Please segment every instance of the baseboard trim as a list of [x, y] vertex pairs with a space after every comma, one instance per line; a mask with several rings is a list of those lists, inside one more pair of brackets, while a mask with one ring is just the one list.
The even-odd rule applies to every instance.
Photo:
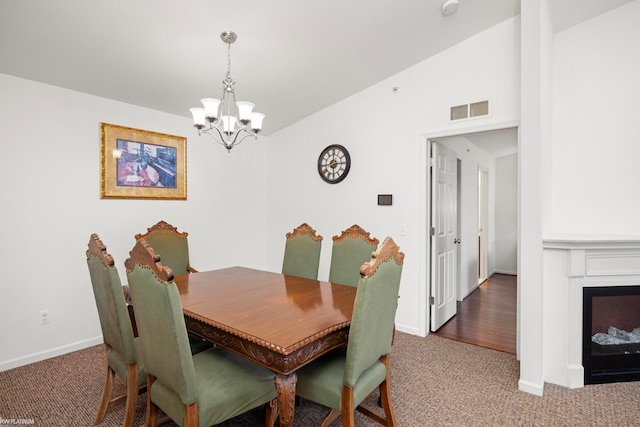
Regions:
[[425, 335], [421, 335], [419, 330], [415, 328], [408, 327], [405, 325], [400, 324], [396, 324], [395, 327], [397, 331], [417, 336], [424, 336]]
[[467, 293], [461, 298], [463, 299], [459, 299], [456, 301], [463, 301], [476, 290], [479, 288], [480, 284], [477, 284], [471, 288], [467, 290]]
[[517, 275], [517, 272], [513, 271], [501, 270], [494, 270], [491, 275], [491, 276], [495, 274], [501, 274], [515, 276]]
[[567, 374], [568, 382], [567, 387], [573, 389], [577, 388], [581, 388], [585, 386], [584, 381], [584, 367], [581, 365], [575, 365], [569, 364], [567, 367]]
[[538, 396], [543, 396], [544, 388], [544, 383], [538, 384], [533, 384], [529, 382], [523, 381], [521, 378], [518, 383], [518, 389], [521, 391], [529, 393]]
[[101, 335], [96, 337], [85, 340], [79, 341], [62, 346], [57, 347], [22, 357], [8, 360], [9, 361], [0, 362], [0, 372], [6, 371], [12, 369], [58, 356], [93, 346], [103, 343], [103, 338]]

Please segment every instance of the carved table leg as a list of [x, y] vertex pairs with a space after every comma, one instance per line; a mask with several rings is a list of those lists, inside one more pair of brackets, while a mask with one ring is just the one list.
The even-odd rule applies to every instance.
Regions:
[[279, 423], [280, 427], [293, 427], [294, 414], [295, 408], [295, 391], [297, 380], [297, 374], [293, 373], [287, 376], [279, 374], [276, 374], [276, 378], [275, 382], [277, 393], [277, 398], [279, 414]]

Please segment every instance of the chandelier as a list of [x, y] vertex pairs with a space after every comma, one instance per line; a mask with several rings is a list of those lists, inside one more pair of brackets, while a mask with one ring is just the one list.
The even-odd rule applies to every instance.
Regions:
[[235, 81], [230, 77], [231, 65], [231, 44], [238, 38], [235, 32], [225, 31], [219, 36], [228, 46], [227, 50], [228, 64], [227, 73], [223, 82], [223, 90], [221, 99], [209, 98], [200, 99], [204, 107], [189, 108], [193, 116], [194, 124], [198, 131], [198, 135], [205, 133], [213, 137], [216, 142], [224, 146], [229, 153], [234, 146], [239, 144], [248, 137], [252, 136], [257, 140], [257, 134], [261, 131], [264, 114], [253, 111], [254, 104], [246, 101], [237, 101], [234, 89]]

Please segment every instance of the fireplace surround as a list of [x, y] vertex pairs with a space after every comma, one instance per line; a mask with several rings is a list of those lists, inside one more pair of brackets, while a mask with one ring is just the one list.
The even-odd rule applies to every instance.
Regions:
[[584, 321], [584, 299], [585, 290], [601, 288], [622, 289], [640, 287], [640, 236], [624, 237], [600, 236], [556, 235], [544, 239], [543, 302], [544, 309], [543, 315], [543, 381], [571, 388], [579, 388], [591, 383], [593, 372], [587, 378], [586, 369], [592, 370], [593, 360], [587, 360], [583, 355], [585, 338]]

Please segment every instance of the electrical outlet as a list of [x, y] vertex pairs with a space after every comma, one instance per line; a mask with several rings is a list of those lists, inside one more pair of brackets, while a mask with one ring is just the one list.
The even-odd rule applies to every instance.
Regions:
[[49, 309], [45, 309], [40, 311], [40, 325], [45, 325], [50, 323], [49, 313]]

